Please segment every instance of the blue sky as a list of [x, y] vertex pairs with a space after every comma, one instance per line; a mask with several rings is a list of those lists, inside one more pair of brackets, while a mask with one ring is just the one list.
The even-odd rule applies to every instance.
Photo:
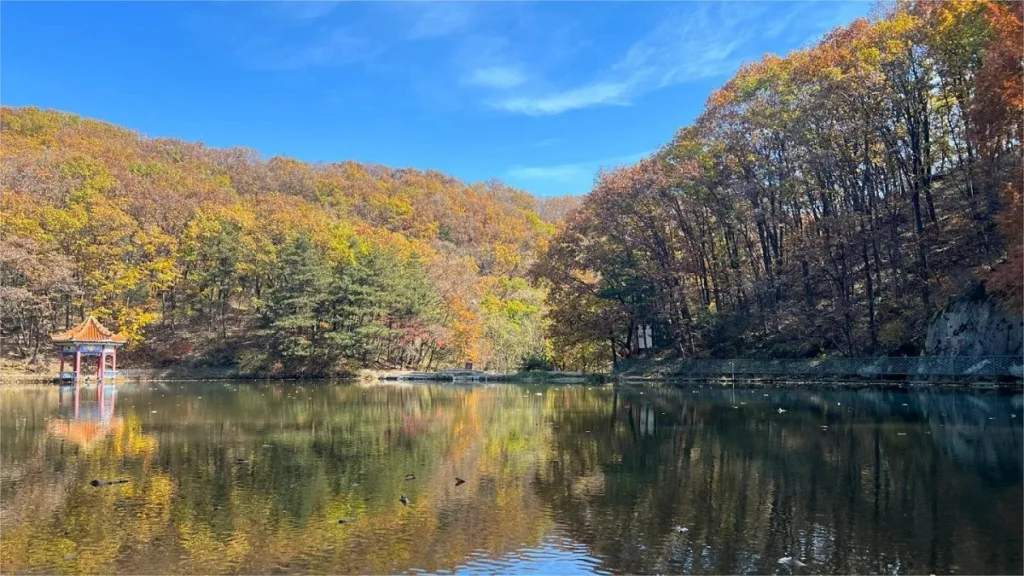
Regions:
[[399, 167], [434, 168], [471, 182], [497, 178], [540, 196], [587, 193], [597, 169], [632, 162], [657, 148], [697, 115], [709, 93], [745, 63], [769, 52], [783, 54], [814, 41], [828, 29], [867, 14], [872, 5], [863, 2], [483, 3], [171, 2], [3, 2], [0, 14], [0, 97], [4, 104], [53, 108], [116, 123], [154, 137], [175, 137], [219, 147], [241, 145], [256, 149], [265, 156], [284, 155], [310, 161], [359, 160]]

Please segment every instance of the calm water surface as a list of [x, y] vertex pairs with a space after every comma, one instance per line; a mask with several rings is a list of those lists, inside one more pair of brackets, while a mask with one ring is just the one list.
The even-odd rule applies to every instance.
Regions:
[[[935, 391], [829, 390], [483, 385], [246, 384], [209, 382], [82, 388], [77, 398], [71, 387], [0, 388], [0, 573], [409, 573], [885, 573], [1023, 573], [1022, 397], [1018, 394]], [[91, 479], [129, 478], [126, 484], [93, 488]], [[777, 562], [783, 556], [797, 556], [809, 566], [792, 569]]]

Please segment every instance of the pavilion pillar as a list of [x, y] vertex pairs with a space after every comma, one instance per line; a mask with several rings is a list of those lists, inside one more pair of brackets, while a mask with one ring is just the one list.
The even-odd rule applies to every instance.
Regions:
[[64, 373], [65, 369], [65, 351], [63, 346], [61, 346], [60, 357], [60, 371], [61, 375]]
[[103, 380], [104, 368], [105, 352], [101, 351], [99, 356], [97, 360], [97, 381], [100, 382]]
[[112, 363], [111, 370], [115, 372], [116, 374], [117, 367], [116, 369], [117, 359], [117, 348], [114, 348], [112, 352]]
[[[80, 376], [81, 360], [81, 352], [80, 348], [76, 345], [76, 350], [74, 367], [75, 373], [75, 379], [76, 384]], [[76, 410], [77, 408], [77, 396], [76, 398]]]

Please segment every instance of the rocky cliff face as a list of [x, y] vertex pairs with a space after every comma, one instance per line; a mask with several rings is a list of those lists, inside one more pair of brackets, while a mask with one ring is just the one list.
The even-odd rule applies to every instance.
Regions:
[[976, 290], [951, 302], [932, 322], [929, 328], [925, 345], [925, 354], [943, 356], [1012, 356], [1021, 357], [1024, 352], [1024, 317], [1010, 313], [985, 293], [983, 286], [979, 286]]

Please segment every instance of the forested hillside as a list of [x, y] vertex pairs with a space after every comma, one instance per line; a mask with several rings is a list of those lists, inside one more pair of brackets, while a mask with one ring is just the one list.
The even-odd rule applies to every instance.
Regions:
[[935, 311], [981, 278], [1011, 306], [1021, 309], [1021, 149], [1024, 89], [1022, 78], [1022, 3], [945, 1], [898, 3], [886, 13], [833, 31], [814, 47], [746, 65], [707, 101], [704, 111], [657, 154], [633, 166], [601, 174], [594, 189], [553, 240], [533, 272], [550, 291], [554, 345], [562, 365], [594, 368], [609, 362], [613, 348], [621, 358], [637, 355], [635, 326], [650, 323], [658, 350], [683, 357], [704, 357], [916, 354]]
[[48, 335], [91, 314], [129, 336], [128, 363], [159, 365], [180, 362], [233, 365], [251, 373], [327, 373], [358, 366], [442, 367], [470, 361], [496, 369], [515, 368], [524, 356], [544, 354], [543, 293], [529, 285], [523, 276], [554, 230], [553, 224], [574, 202], [560, 198], [545, 202], [496, 182], [468, 185], [444, 174], [347, 162], [313, 165], [278, 156], [265, 161], [250, 149], [217, 149], [170, 139], [151, 139], [107, 123], [35, 108], [2, 108], [2, 235], [0, 263], [4, 355], [33, 359], [50, 352]]

